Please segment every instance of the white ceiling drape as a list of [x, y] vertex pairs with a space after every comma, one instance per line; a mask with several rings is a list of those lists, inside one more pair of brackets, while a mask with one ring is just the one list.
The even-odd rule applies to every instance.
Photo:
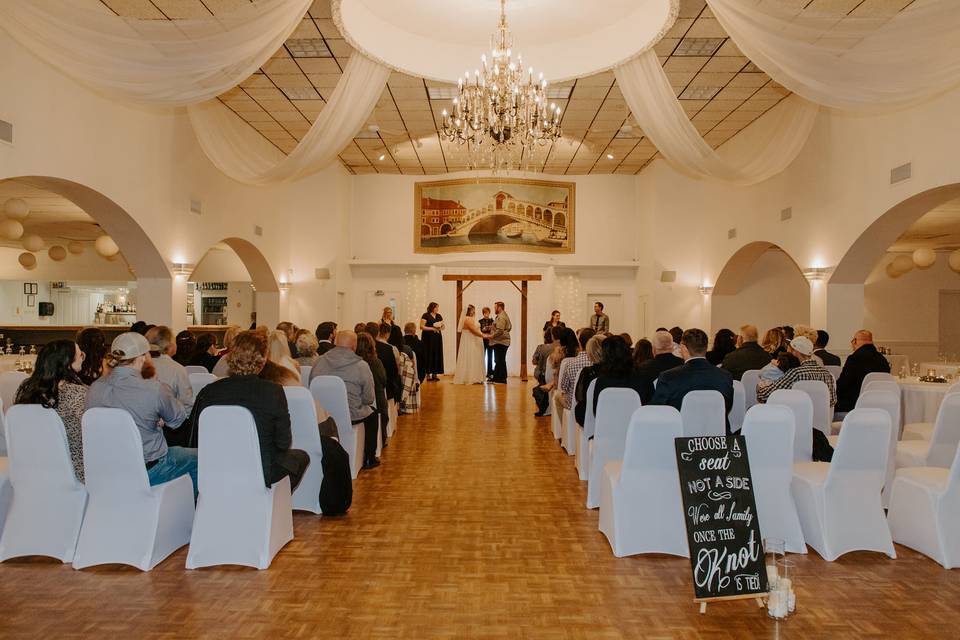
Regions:
[[849, 16], [844, 18], [792, 15], [774, 3], [751, 0], [707, 0], [710, 9], [741, 51], [758, 67], [783, 86], [817, 104], [847, 110], [874, 110], [900, 106], [925, 98], [960, 84], [960, 2], [956, 0], [918, 0], [893, 17]]
[[677, 170], [692, 177], [715, 180], [743, 186], [759, 183], [783, 171], [796, 157], [802, 149], [813, 127], [819, 107], [794, 95], [776, 107], [771, 115], [778, 120], [771, 124], [769, 137], [755, 147], [735, 153], [731, 151], [717, 152], [705, 142], [682, 108], [657, 56], [651, 49], [630, 61], [616, 67], [615, 74], [618, 84], [627, 104], [644, 133], [655, 145], [668, 162]]
[[188, 107], [188, 113], [201, 146], [208, 157], [223, 173], [238, 181], [249, 184], [260, 185], [292, 181], [323, 169], [335, 160], [337, 156], [350, 142], [371, 114], [385, 86], [390, 72], [388, 68], [354, 51], [330, 99], [298, 146], [286, 157], [263, 139], [219, 101], [214, 100]]
[[209, 100], [234, 87], [253, 73], [277, 52], [305, 15], [313, 0], [259, 0], [218, 16], [173, 21], [126, 19], [113, 15], [104, 6], [100, 12], [74, 0], [1, 0], [0, 5], [0, 26], [22, 45], [40, 58], [80, 82], [98, 91], [135, 103], [153, 106], [181, 106]]

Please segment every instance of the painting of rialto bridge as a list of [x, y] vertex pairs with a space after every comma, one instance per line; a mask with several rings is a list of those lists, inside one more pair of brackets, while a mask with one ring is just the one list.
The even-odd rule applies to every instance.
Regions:
[[429, 253], [433, 252], [510, 250], [572, 253], [574, 249], [574, 235], [575, 183], [503, 178], [480, 178], [416, 183], [415, 199], [415, 251]]

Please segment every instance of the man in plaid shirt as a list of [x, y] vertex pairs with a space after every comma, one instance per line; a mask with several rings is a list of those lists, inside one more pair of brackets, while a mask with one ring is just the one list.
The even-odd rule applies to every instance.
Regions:
[[588, 328], [580, 329], [579, 337], [580, 351], [577, 356], [573, 357], [567, 365], [563, 376], [559, 381], [559, 389], [561, 393], [558, 399], [564, 408], [568, 409], [572, 408], [572, 402], [577, 381], [583, 368], [593, 363], [585, 351], [585, 347], [588, 341], [595, 335], [595, 331]]
[[791, 389], [796, 381], [807, 380], [818, 380], [824, 382], [829, 390], [830, 400], [830, 406], [834, 407], [837, 401], [836, 385], [832, 374], [823, 367], [813, 356], [814, 346], [810, 339], [805, 336], [798, 336], [789, 342], [789, 352], [798, 358], [801, 362], [800, 366], [788, 371], [778, 380], [769, 384], [758, 385], [757, 392], [757, 398], [760, 403], [765, 403], [771, 394], [778, 389]]

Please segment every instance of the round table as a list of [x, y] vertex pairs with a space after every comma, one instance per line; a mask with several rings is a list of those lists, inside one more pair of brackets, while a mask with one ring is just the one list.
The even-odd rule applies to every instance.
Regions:
[[906, 378], [899, 381], [902, 391], [902, 408], [904, 424], [927, 422], [931, 423], [935, 422], [939, 408], [947, 391], [951, 387], [951, 383], [933, 383], [921, 382], [916, 378]]
[[957, 372], [960, 367], [960, 363], [956, 362], [923, 362], [919, 364], [919, 374], [925, 376], [932, 368], [937, 376], [945, 376], [949, 374], [956, 377]]

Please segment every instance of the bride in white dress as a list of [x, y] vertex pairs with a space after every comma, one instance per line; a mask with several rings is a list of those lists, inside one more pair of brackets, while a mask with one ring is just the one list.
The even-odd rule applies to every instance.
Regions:
[[486, 377], [485, 372], [483, 337], [475, 316], [475, 306], [469, 304], [464, 314], [460, 319], [457, 329], [461, 336], [453, 384], [466, 384], [483, 383]]

